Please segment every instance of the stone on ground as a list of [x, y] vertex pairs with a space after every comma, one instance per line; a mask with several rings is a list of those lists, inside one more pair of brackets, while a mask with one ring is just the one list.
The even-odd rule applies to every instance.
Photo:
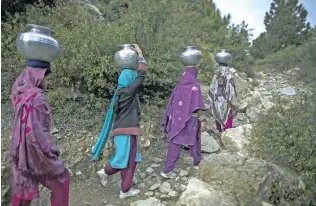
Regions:
[[192, 178], [189, 183], [186, 190], [184, 191], [180, 197], [178, 202], [177, 202], [176, 206], [232, 206], [234, 205], [229, 202], [224, 202], [223, 199], [223, 195], [222, 193], [217, 191], [210, 185], [197, 179], [193, 178]]
[[151, 197], [145, 200], [139, 200], [130, 204], [130, 206], [165, 206], [160, 200], [154, 197]]
[[153, 185], [149, 188], [152, 192], [153, 191], [159, 188], [161, 185], [160, 183], [157, 183]]
[[244, 156], [249, 156], [248, 147], [250, 143], [250, 133], [252, 128], [252, 124], [247, 124], [245, 125], [239, 126], [235, 128], [230, 129], [223, 132], [221, 136], [222, 142], [225, 148], [226, 149], [233, 152], [237, 152], [239, 155]]
[[171, 188], [171, 187], [170, 183], [166, 182], [165, 182], [161, 184], [159, 188], [160, 192], [166, 194], [172, 191]]
[[189, 172], [185, 170], [181, 170], [179, 176], [181, 177], [188, 176]]
[[202, 149], [201, 151], [205, 153], [211, 153], [219, 151], [220, 147], [219, 143], [217, 142], [215, 138], [208, 133], [207, 132], [203, 132], [201, 135], [201, 139]]
[[149, 166], [146, 170], [146, 171], [148, 174], [152, 174], [154, 171], [154, 169], [150, 167]]

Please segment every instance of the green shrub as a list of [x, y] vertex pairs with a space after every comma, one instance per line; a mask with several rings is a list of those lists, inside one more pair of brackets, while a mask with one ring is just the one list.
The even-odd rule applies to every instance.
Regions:
[[306, 190], [303, 194], [312, 198], [316, 191], [316, 140], [316, 107], [315, 103], [316, 99], [315, 95], [307, 95], [295, 101], [295, 102], [290, 108], [286, 109], [282, 106], [282, 101], [267, 114], [262, 116], [259, 122], [255, 124], [252, 134], [253, 138], [252, 145], [253, 152], [257, 155], [263, 158], [276, 163], [287, 166], [295, 170], [302, 178], [306, 185]]
[[1, 3], [1, 15], [2, 21], [5, 20], [3, 21], [7, 20], [8, 15], [12, 15], [16, 13], [22, 12], [26, 10], [27, 5], [31, 5], [35, 3], [42, 2], [46, 5], [53, 6], [54, 6], [55, 2], [55, 0], [2, 0]]
[[256, 66], [259, 71], [267, 70], [284, 71], [298, 67], [301, 61], [301, 58], [303, 55], [302, 47], [290, 46], [280, 51], [269, 55], [264, 59], [257, 60], [255, 63]]
[[303, 206], [312, 206], [316, 205], [316, 194], [314, 193], [310, 190], [306, 190], [297, 185], [282, 181], [283, 180], [275, 180], [272, 182], [271, 189], [271, 195], [269, 199], [270, 203], [274, 204], [275, 205], [284, 205]]
[[[46, 6], [42, 3], [38, 5], [26, 6], [26, 13], [18, 13], [8, 17], [7, 21], [2, 23], [2, 54], [2, 101], [8, 101], [12, 84], [23, 68], [24, 62], [17, 53], [15, 46], [15, 41], [18, 33], [24, 31], [25, 25], [29, 23], [44, 25], [54, 30], [54, 37], [61, 42], [61, 55], [52, 65], [54, 76], [52, 81], [53, 89], [60, 87], [68, 87], [85, 94], [89, 96], [88, 100], [92, 102], [96, 99], [101, 98], [105, 99], [111, 96], [116, 86], [116, 82], [120, 69], [113, 63], [113, 56], [120, 44], [125, 43], [135, 43], [139, 44], [149, 65], [149, 78], [145, 83], [142, 92], [142, 100], [163, 104], [166, 103], [158, 100], [166, 98], [183, 72], [184, 68], [179, 61], [179, 55], [185, 45], [197, 45], [205, 57], [200, 67], [201, 73], [200, 77], [203, 82], [210, 83], [215, 66], [213, 54], [223, 47], [228, 47], [229, 40], [225, 35], [230, 31], [227, 27], [228, 22], [222, 18], [215, 8], [211, 7], [210, 13], [205, 14], [202, 10], [207, 4], [197, 4], [181, 0], [171, 1], [145, 1], [137, 0], [129, 1], [129, 8], [121, 7], [117, 0], [103, 2], [99, 1], [97, 5], [103, 13], [104, 20], [100, 20], [98, 16], [87, 6], [80, 4], [76, 1], [69, 0], [67, 1], [57, 1], [54, 8]], [[246, 44], [238, 44], [238, 40], [240, 31], [234, 30], [234, 39], [235, 45], [228, 48], [232, 51], [248, 46]]]
[[308, 84], [315, 83], [316, 79], [316, 32], [314, 31], [311, 35], [311, 39], [308, 39], [306, 43], [298, 47], [294, 46], [290, 46], [278, 52], [269, 55], [264, 59], [260, 59], [255, 61], [254, 68], [258, 71], [272, 70], [278, 72], [282, 71], [286, 71], [295, 68], [300, 68], [298, 73], [297, 80], [301, 80]]
[[315, 83], [316, 79], [316, 32], [314, 32], [314, 37], [313, 37], [304, 45], [303, 50], [303, 55], [300, 62], [301, 62], [299, 66], [300, 68], [299, 74], [299, 78], [303, 80], [308, 83]]
[[244, 71], [246, 74], [248, 78], [250, 78], [254, 79], [256, 76], [255, 72], [252, 66], [251, 65], [247, 65]]
[[244, 71], [246, 74], [248, 78], [250, 78], [254, 79], [256, 76], [253, 66], [254, 64], [254, 59], [251, 55], [247, 55], [246, 57], [245, 55], [245, 61], [246, 63]]

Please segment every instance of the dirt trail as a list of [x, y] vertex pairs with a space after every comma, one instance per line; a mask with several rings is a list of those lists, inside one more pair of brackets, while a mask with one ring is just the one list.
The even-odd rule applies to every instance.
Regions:
[[[54, 125], [58, 129], [54, 135], [57, 144], [60, 148], [61, 152], [61, 158], [65, 160], [67, 166], [72, 172], [71, 182], [70, 205], [73, 206], [89, 205], [96, 206], [128, 206], [133, 202], [146, 199], [150, 196], [158, 198], [166, 205], [175, 205], [175, 204], [188, 182], [189, 178], [195, 177], [197, 171], [192, 168], [192, 163], [189, 157], [190, 155], [188, 151], [183, 151], [180, 159], [177, 164], [176, 171], [179, 177], [174, 180], [169, 180], [173, 193], [167, 194], [162, 193], [159, 189], [152, 191], [149, 188], [157, 183], [161, 184], [166, 181], [158, 175], [162, 171], [166, 150], [167, 152], [167, 141], [165, 136], [160, 132], [154, 134], [148, 133], [141, 137], [141, 138], [150, 140], [150, 146], [142, 149], [143, 161], [137, 166], [136, 179], [137, 185], [141, 190], [141, 194], [136, 197], [124, 200], [119, 200], [120, 175], [117, 174], [110, 178], [110, 182], [106, 188], [102, 187], [98, 179], [96, 172], [103, 167], [106, 162], [103, 154], [101, 159], [95, 163], [91, 163], [91, 147], [95, 144], [96, 138], [102, 126], [105, 114], [104, 110], [95, 112], [85, 111], [77, 113], [78, 109], [74, 109], [76, 116], [68, 117], [54, 117], [55, 120]], [[12, 118], [12, 110], [10, 104], [2, 104], [2, 115], [1, 120], [2, 124], [1, 147], [2, 160], [1, 164], [2, 188], [2, 195], [6, 200], [2, 205], [9, 205], [11, 191], [10, 190], [11, 179], [10, 168], [10, 155], [9, 151], [10, 145], [10, 130]], [[279, 82], [283, 86], [287, 86], [286, 79], [280, 76], [277, 77], [283, 81], [276, 81], [276, 77], [272, 75], [265, 75], [258, 87], [270, 88], [275, 86], [275, 82]], [[47, 189], [41, 188], [41, 199], [32, 202], [32, 206], [45, 206], [50, 205], [49, 201], [50, 193]], [[159, 129], [160, 115], [156, 115], [154, 119], [144, 121], [149, 121], [156, 131], [161, 131]], [[237, 119], [233, 124], [238, 125], [245, 123], [245, 118]], [[209, 130], [214, 129], [213, 119], [209, 118]], [[258, 90], [264, 96], [266, 95], [265, 90], [258, 88]], [[83, 127], [82, 125], [89, 125], [89, 127]], [[179, 174], [182, 169], [182, 175]]]

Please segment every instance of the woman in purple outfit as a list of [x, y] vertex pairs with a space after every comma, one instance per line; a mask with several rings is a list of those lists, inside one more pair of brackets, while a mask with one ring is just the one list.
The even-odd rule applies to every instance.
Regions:
[[198, 70], [194, 64], [186, 67], [185, 71], [179, 82], [173, 91], [166, 108], [162, 123], [164, 130], [168, 135], [168, 150], [164, 169], [160, 176], [167, 178], [173, 178], [172, 171], [175, 167], [176, 162], [179, 158], [182, 147], [182, 145], [188, 145], [193, 159], [194, 168], [197, 169], [201, 159], [201, 140], [200, 135], [202, 130], [204, 130], [206, 118], [203, 114], [205, 109], [203, 98], [199, 82], [197, 80]]

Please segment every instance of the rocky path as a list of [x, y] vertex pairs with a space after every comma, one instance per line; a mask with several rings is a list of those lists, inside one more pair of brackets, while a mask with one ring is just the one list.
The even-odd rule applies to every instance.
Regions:
[[[71, 131], [60, 132], [56, 129], [57, 144], [61, 147], [62, 156], [71, 172], [72, 176], [71, 185], [70, 205], [77, 206], [85, 205], [102, 206], [170, 206], [179, 205], [220, 206], [247, 205], [251, 206], [262, 205], [270, 205], [264, 202], [269, 196], [267, 187], [271, 184], [271, 175], [275, 175], [281, 172], [293, 179], [298, 177], [282, 168], [258, 159], [249, 158], [245, 147], [251, 141], [245, 137], [251, 126], [251, 122], [256, 121], [260, 112], [266, 111], [274, 105], [273, 97], [280, 94], [290, 96], [302, 91], [290, 85], [287, 74], [271, 75], [261, 73], [261, 79], [255, 88], [251, 79], [247, 79], [245, 75], [235, 73], [239, 95], [238, 107], [240, 111], [234, 123], [234, 129], [223, 134], [222, 138], [225, 148], [220, 149], [218, 135], [214, 130], [214, 120], [209, 116], [208, 132], [202, 133], [203, 149], [203, 160], [199, 170], [193, 169], [189, 152], [184, 150], [175, 170], [177, 178], [170, 180], [166, 180], [159, 175], [163, 167], [167, 144], [166, 137], [160, 133], [152, 134], [150, 130], [144, 133], [148, 135], [142, 138], [142, 148], [143, 162], [138, 165], [134, 181], [135, 185], [141, 189], [141, 194], [136, 197], [124, 200], [118, 198], [120, 183], [120, 175], [118, 174], [110, 178], [108, 186], [104, 188], [99, 182], [96, 172], [104, 166], [107, 157], [111, 152], [111, 145], [108, 145], [101, 160], [95, 163], [91, 163], [90, 158], [91, 148], [95, 142], [97, 134], [82, 131], [78, 128], [75, 133]], [[42, 199], [32, 202], [33, 206], [49, 205], [49, 191], [41, 187]], [[159, 127], [159, 122], [156, 124], [144, 122], [144, 128], [150, 128], [154, 130]], [[208, 87], [203, 87], [203, 91], [206, 95]], [[10, 166], [2, 164], [2, 169]], [[8, 158], [8, 153], [6, 153], [5, 158]], [[2, 150], [2, 154], [7, 151]]]
[[[78, 163], [70, 167], [72, 175], [71, 196], [71, 205], [97, 205], [108, 206], [112, 205], [119, 206], [126, 206], [138, 200], [144, 200], [149, 199], [142, 205], [174, 205], [178, 199], [180, 195], [186, 188], [190, 177], [196, 176], [197, 171], [191, 167], [191, 161], [188, 151], [183, 151], [183, 155], [178, 163], [177, 167], [174, 172], [177, 174], [177, 178], [170, 180], [166, 180], [159, 175], [162, 169], [164, 162], [165, 151], [167, 151], [167, 143], [162, 139], [159, 140], [151, 140], [152, 144], [142, 150], [144, 159], [142, 163], [138, 165], [134, 180], [134, 184], [141, 189], [141, 194], [137, 197], [124, 200], [120, 200], [118, 197], [120, 184], [120, 175], [119, 173], [109, 178], [108, 186], [105, 189], [99, 182], [96, 172], [102, 168], [102, 163], [105, 163], [104, 158], [96, 163], [91, 163], [89, 155], [90, 151], [85, 153], [86, 155], [79, 160]], [[42, 187], [42, 197], [46, 198], [34, 202], [32, 205], [49, 205], [49, 191]]]

